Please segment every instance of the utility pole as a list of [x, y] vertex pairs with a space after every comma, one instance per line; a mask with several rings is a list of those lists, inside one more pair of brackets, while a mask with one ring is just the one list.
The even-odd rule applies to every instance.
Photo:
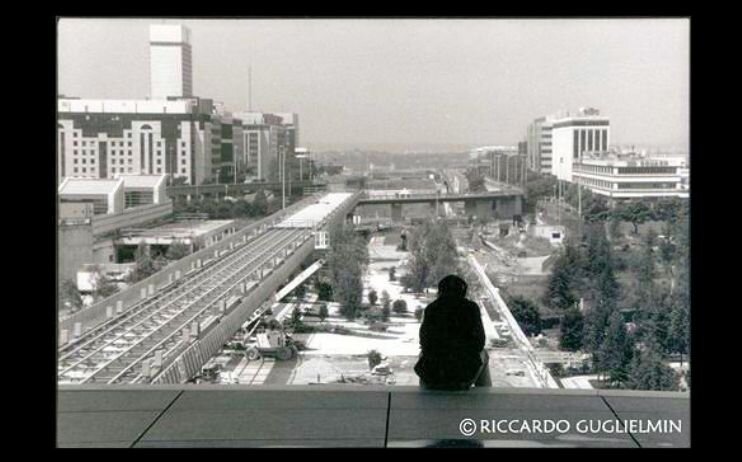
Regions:
[[281, 169], [282, 191], [282, 211], [286, 206], [286, 156], [285, 147], [282, 147], [280, 152], [282, 156]]
[[581, 220], [582, 216], [582, 202], [581, 195], [582, 197], [581, 190], [581, 186], [579, 177], [578, 175], [576, 183], [578, 190], [578, 216]]
[[556, 208], [557, 207], [558, 224], [561, 225], [561, 205], [562, 195], [561, 180], [557, 178], [557, 188], [558, 192]]

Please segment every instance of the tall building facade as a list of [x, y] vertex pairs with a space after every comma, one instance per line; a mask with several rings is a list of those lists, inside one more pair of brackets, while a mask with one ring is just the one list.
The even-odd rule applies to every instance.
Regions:
[[610, 144], [610, 122], [608, 118], [600, 115], [598, 110], [591, 108], [581, 108], [577, 115], [570, 115], [552, 120], [552, 158], [551, 173], [561, 180], [572, 182], [573, 164], [579, 162], [586, 153], [606, 152]]
[[64, 98], [58, 100], [57, 150], [59, 183], [66, 177], [93, 178], [115, 178], [124, 174], [166, 174], [173, 178], [182, 178], [186, 184], [200, 184], [212, 180], [214, 171], [212, 165], [215, 155], [221, 161], [221, 125], [220, 116], [213, 113], [212, 101], [195, 98], [176, 100], [97, 100]]
[[190, 31], [187, 27], [180, 25], [155, 24], [150, 26], [149, 42], [150, 48], [150, 99], [165, 99], [169, 97], [189, 97], [193, 95], [192, 63], [192, 57], [190, 39]]
[[243, 161], [249, 176], [259, 180], [270, 181], [280, 181], [282, 168], [281, 162], [285, 154], [287, 175], [298, 178], [299, 172], [298, 161], [295, 157], [296, 144], [298, 140], [298, 116], [294, 114], [282, 114], [255, 112], [240, 112], [233, 115], [241, 121]]
[[527, 158], [528, 168], [533, 171], [544, 174], [552, 174], [552, 126], [551, 117], [544, 116], [534, 120], [528, 127], [527, 132]]

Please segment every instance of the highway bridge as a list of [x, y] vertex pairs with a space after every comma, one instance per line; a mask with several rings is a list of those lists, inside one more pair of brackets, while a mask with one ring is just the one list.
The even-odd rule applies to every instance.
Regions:
[[[156, 291], [153, 284], [145, 284], [138, 301], [124, 308], [119, 302], [114, 316], [112, 300], [105, 300], [88, 310], [101, 311], [106, 306], [106, 319], [98, 324], [89, 317], [86, 327], [82, 325], [83, 316], [73, 324], [74, 332], [71, 339], [67, 328], [69, 321], [61, 326], [58, 356], [58, 382], [73, 384], [181, 383], [186, 381], [247, 321], [257, 319], [260, 306], [272, 296], [314, 249], [315, 234], [333, 222], [344, 218], [358, 200], [358, 193], [329, 193], [305, 202], [294, 210], [256, 228], [240, 232], [222, 242], [210, 259], [204, 261], [203, 251], [212, 252], [211, 247], [190, 257], [193, 261], [190, 270], [184, 273], [167, 268], [161, 272], [170, 272], [169, 276]], [[134, 286], [127, 289], [138, 295]], [[116, 294], [125, 299], [127, 294]]]
[[[246, 194], [256, 192], [261, 189], [280, 193], [283, 186], [281, 182], [254, 182], [252, 183], [246, 183], [195, 185], [183, 185], [169, 186], [166, 191], [168, 196], [174, 200], [191, 199], [207, 197], [235, 197]], [[286, 187], [287, 195], [292, 190], [297, 190], [303, 193], [313, 193], [327, 190], [327, 184], [323, 182], [304, 180], [287, 182]]]
[[365, 192], [358, 202], [358, 206], [371, 205], [390, 205], [392, 221], [397, 222], [403, 218], [402, 207], [406, 204], [429, 204], [434, 209], [438, 203], [460, 202], [464, 204], [466, 215], [478, 217], [484, 219], [511, 219], [517, 215], [521, 215], [523, 211], [524, 194], [522, 189], [511, 187], [490, 191], [470, 193], [425, 193], [409, 194], [396, 192], [384, 195], [383, 191]]

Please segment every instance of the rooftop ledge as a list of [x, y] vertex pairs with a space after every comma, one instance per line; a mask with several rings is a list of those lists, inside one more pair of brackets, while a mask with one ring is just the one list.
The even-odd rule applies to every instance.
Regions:
[[690, 401], [688, 393], [611, 390], [584, 390], [505, 388], [474, 389], [462, 392], [424, 391], [417, 387], [397, 387], [336, 385], [291, 386], [203, 385], [59, 385], [57, 405], [57, 443], [60, 447], [690, 447]]

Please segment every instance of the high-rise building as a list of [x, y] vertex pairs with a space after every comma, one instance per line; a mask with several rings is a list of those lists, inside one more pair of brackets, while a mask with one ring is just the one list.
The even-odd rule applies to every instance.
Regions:
[[576, 115], [568, 115], [559, 118], [555, 118], [552, 122], [552, 158], [551, 173], [561, 180], [572, 182], [572, 164], [581, 160], [586, 153], [593, 153], [606, 152], [610, 144], [610, 121], [606, 116], [600, 116], [598, 109], [588, 108], [581, 108]]
[[189, 97], [193, 95], [192, 71], [192, 58], [190, 40], [190, 31], [186, 26], [178, 25], [155, 24], [150, 26], [150, 99], [165, 99], [169, 97]]
[[530, 170], [544, 174], [552, 174], [552, 126], [551, 117], [544, 116], [534, 120], [528, 127], [527, 136], [527, 151], [528, 167]]

